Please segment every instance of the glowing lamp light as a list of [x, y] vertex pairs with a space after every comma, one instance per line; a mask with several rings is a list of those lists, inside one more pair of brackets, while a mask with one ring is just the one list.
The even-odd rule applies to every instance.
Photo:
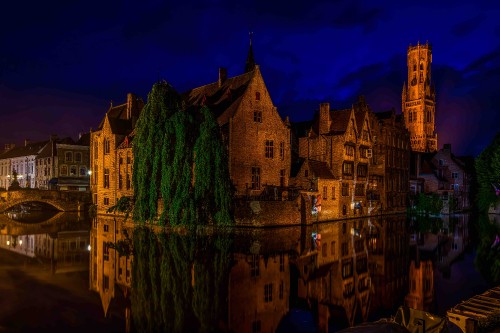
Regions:
[[87, 249], [90, 253], [91, 249], [91, 245], [89, 244], [87, 248]]
[[7, 240], [6, 244], [7, 242], [7, 246], [10, 246], [10, 240]]
[[19, 240], [19, 245], [22, 245], [23, 241], [21, 240]]
[[90, 177], [92, 173], [92, 170], [88, 170], [87, 173]]

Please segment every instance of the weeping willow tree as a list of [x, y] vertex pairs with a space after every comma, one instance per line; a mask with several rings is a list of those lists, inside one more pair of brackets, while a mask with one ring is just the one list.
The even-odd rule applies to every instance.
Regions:
[[221, 143], [220, 132], [218, 124], [210, 111], [207, 107], [202, 107], [200, 113], [203, 120], [201, 123], [199, 135], [195, 143], [194, 150], [195, 198], [195, 202], [198, 209], [198, 217], [209, 222], [214, 222], [217, 224], [227, 225], [231, 222], [230, 213], [230, 187], [228, 165], [225, 148]]
[[[135, 197], [134, 220], [140, 223], [144, 222], [174, 225], [192, 226], [202, 224], [226, 225], [231, 223], [231, 198], [227, 156], [221, 137], [219, 127], [208, 107], [186, 109], [182, 105], [180, 97], [168, 83], [161, 82], [154, 85], [148, 97], [148, 102], [144, 108], [138, 121], [134, 141], [134, 162], [133, 177]], [[163, 203], [159, 219], [157, 219], [158, 205], [159, 200]]]
[[133, 215], [135, 221], [144, 222], [155, 220], [157, 215], [157, 207], [159, 191], [158, 186], [161, 182], [163, 173], [162, 167], [163, 163], [170, 161], [169, 154], [169, 149], [165, 150], [166, 142], [172, 144], [168, 135], [165, 135], [165, 127], [169, 120], [173, 115], [181, 110], [181, 101], [179, 96], [171, 86], [165, 82], [159, 82], [154, 85], [151, 91], [148, 95], [148, 103], [145, 105], [137, 122], [133, 148], [134, 159], [133, 180], [135, 200], [135, 205]]
[[225, 320], [227, 315], [227, 306], [225, 301], [227, 297], [227, 287], [230, 264], [229, 257], [230, 243], [229, 238], [221, 238], [217, 236], [198, 236], [192, 233], [188, 235], [171, 234], [161, 233], [157, 235], [149, 228], [138, 227], [134, 233], [134, 248], [141, 247], [135, 254], [132, 281], [131, 305], [134, 325], [139, 332], [212, 332], [219, 331], [220, 320]]
[[478, 185], [478, 206], [481, 211], [487, 211], [491, 204], [500, 199], [496, 196], [494, 186], [492, 185], [500, 183], [500, 133], [498, 133], [490, 145], [482, 151], [475, 161], [475, 165]]

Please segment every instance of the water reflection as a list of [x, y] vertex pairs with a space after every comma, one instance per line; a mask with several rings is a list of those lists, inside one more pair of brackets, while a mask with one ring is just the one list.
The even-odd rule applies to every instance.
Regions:
[[16, 221], [2, 220], [0, 224], [0, 248], [31, 258], [35, 258], [41, 263], [50, 263], [53, 273], [58, 273], [80, 271], [84, 271], [88, 270], [89, 260], [88, 250], [89, 242], [89, 223], [76, 213], [56, 213], [58, 214], [40, 212], [40, 214], [36, 214], [38, 219], [32, 219], [32, 223], [17, 223]]
[[434, 276], [438, 270], [448, 279], [452, 279], [449, 267], [460, 258], [468, 245], [468, 216], [463, 215], [441, 220], [409, 220], [400, 216], [358, 219], [291, 228], [261, 229], [203, 230], [193, 234], [186, 232], [168, 232], [144, 228], [134, 229], [133, 225], [111, 217], [100, 217], [94, 221], [91, 233], [91, 257], [90, 287], [99, 293], [105, 314], [115, 306], [126, 314], [126, 330], [135, 331], [263, 332], [284, 331], [292, 309], [313, 313], [314, 322], [309, 331], [326, 332], [393, 314], [399, 305], [406, 304], [411, 307], [432, 312], [436, 311]]

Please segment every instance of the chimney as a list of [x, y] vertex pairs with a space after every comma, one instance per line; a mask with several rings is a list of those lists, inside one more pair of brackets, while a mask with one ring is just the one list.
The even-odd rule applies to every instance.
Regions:
[[130, 120], [132, 117], [132, 110], [134, 106], [134, 99], [135, 99], [133, 94], [132, 93], [128, 93], [127, 96], [127, 102], [126, 115], [126, 119]]
[[218, 86], [221, 87], [223, 83], [224, 83], [227, 78], [227, 69], [223, 67], [219, 67], [219, 73]]
[[26, 147], [29, 143], [30, 145], [30, 140], [29, 139], [25, 139], [24, 147], [25, 146]]
[[320, 104], [319, 127], [319, 134], [325, 134], [329, 132], [330, 130], [331, 123], [330, 110], [330, 104], [327, 102]]

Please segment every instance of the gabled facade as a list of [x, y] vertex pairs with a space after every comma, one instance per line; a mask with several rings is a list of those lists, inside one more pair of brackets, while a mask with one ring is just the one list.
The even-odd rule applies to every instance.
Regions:
[[291, 152], [290, 147], [290, 130], [288, 124], [283, 121], [273, 103], [261, 73], [258, 65], [247, 67], [247, 73], [227, 79], [226, 69], [220, 68], [218, 81], [189, 91], [183, 94], [187, 105], [199, 106], [207, 105], [217, 118], [227, 148], [231, 181], [237, 196], [258, 196], [268, 187], [277, 188], [284, 188], [288, 186], [288, 180], [290, 173]]
[[[325, 162], [334, 176], [338, 178], [338, 207], [339, 217], [348, 217], [367, 213], [370, 207], [366, 197], [366, 190], [369, 178], [369, 168], [372, 146], [372, 135], [369, 121], [365, 114], [368, 110], [366, 105], [358, 106], [342, 110], [330, 110], [330, 103], [321, 103], [319, 113], [306, 137], [299, 138], [299, 157]], [[355, 118], [358, 112], [359, 121]]]
[[110, 207], [115, 204], [121, 195], [119, 192], [120, 178], [120, 155], [123, 162], [123, 157], [119, 153], [117, 148], [121, 145], [132, 132], [138, 119], [144, 105], [142, 99], [129, 92], [127, 96], [127, 102], [123, 104], [110, 107], [96, 131], [90, 133], [90, 176], [91, 188], [93, 196], [93, 203], [97, 206], [98, 212], [103, 213]]

